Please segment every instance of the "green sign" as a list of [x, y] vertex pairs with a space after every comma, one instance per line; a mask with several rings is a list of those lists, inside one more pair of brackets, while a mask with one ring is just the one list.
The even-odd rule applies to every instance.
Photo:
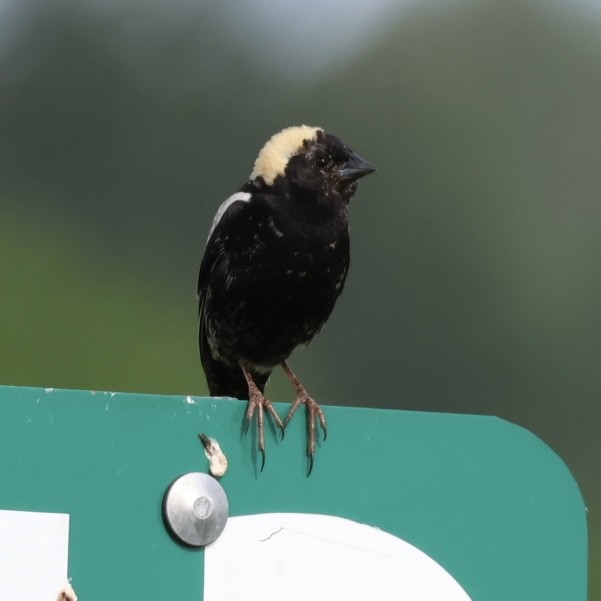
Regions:
[[[278, 565], [282, 579], [303, 540], [317, 541], [316, 553], [329, 549], [332, 574], [357, 560], [356, 548], [365, 553], [365, 574], [375, 598], [404, 598], [377, 588], [389, 569], [402, 570], [404, 557], [420, 558], [415, 565], [440, 567], [463, 593], [445, 597], [478, 601], [586, 601], [587, 592], [587, 537], [585, 508], [576, 483], [560, 458], [529, 431], [492, 417], [333, 407], [326, 407], [329, 438], [318, 447], [312, 475], [306, 478], [305, 423], [300, 415], [291, 422], [283, 442], [267, 428], [267, 462], [260, 474], [254, 431], [241, 435], [245, 404], [237, 400], [11, 387], [0, 387], [0, 510], [68, 515], [68, 574], [80, 601], [143, 599], [214, 600], [225, 575], [220, 569], [228, 562], [229, 587], [249, 577], [245, 562], [217, 541], [204, 550], [179, 545], [167, 532], [161, 515], [164, 492], [177, 477], [189, 472], [208, 472], [208, 463], [197, 435], [200, 431], [217, 440], [228, 458], [229, 468], [220, 482], [228, 497], [230, 521], [224, 531], [239, 549], [255, 549], [249, 543], [253, 526], [234, 517], [261, 514], [295, 514], [253, 520], [272, 520], [255, 542], [280, 544], [277, 559], [262, 567], [256, 577], [265, 584], [248, 583], [246, 600], [269, 598], [270, 569]], [[0, 511], [0, 572], [16, 538], [1, 535], [14, 514]], [[294, 582], [280, 580], [280, 599], [294, 599]], [[378, 532], [388, 539], [390, 552], [379, 551]], [[348, 567], [346, 580], [359, 579], [358, 569]], [[332, 598], [332, 593], [322, 596], [317, 582], [312, 599]], [[399, 586], [418, 576], [409, 571]], [[301, 520], [303, 531], [288, 526]], [[317, 573], [321, 559], [313, 561]], [[293, 531], [296, 537], [280, 537]]]

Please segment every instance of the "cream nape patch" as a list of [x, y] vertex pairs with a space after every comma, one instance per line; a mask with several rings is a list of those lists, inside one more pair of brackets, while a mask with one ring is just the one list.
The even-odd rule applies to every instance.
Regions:
[[301, 125], [286, 128], [272, 136], [262, 148], [255, 162], [250, 178], [262, 177], [266, 184], [271, 185], [278, 175], [283, 175], [289, 159], [302, 147], [305, 140], [315, 140], [318, 131], [324, 132], [322, 128]]

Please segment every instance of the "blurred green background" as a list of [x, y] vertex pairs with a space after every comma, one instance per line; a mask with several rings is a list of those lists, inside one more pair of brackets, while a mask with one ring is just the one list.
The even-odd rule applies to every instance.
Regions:
[[[328, 325], [308, 350], [298, 351], [291, 361], [310, 391], [324, 403], [493, 414], [525, 426], [548, 442], [566, 461], [580, 483], [589, 511], [591, 534], [591, 599], [601, 600], [601, 436], [601, 1], [425, 1], [420, 2], [315, 0], [297, 4], [274, 0], [229, 4], [186, 1], [6, 0], [0, 3], [0, 263], [0, 383], [7, 384], [183, 394], [206, 394], [196, 348], [196, 275], [211, 219], [218, 205], [247, 178], [258, 149], [273, 132], [293, 123], [317, 124], [337, 134], [380, 169], [363, 183], [351, 206], [353, 263], [346, 289]], [[289, 401], [293, 392], [278, 374], [271, 383], [271, 399]]]

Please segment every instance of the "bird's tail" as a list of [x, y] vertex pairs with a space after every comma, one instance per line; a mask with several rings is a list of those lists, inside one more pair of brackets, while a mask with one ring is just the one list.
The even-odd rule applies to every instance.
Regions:
[[[200, 339], [200, 351], [201, 361], [206, 378], [209, 390], [210, 396], [227, 396], [245, 400], [249, 398], [248, 386], [242, 370], [238, 364], [226, 364], [213, 358], [206, 337], [201, 334]], [[253, 380], [262, 393], [271, 373], [265, 373], [251, 372]]]

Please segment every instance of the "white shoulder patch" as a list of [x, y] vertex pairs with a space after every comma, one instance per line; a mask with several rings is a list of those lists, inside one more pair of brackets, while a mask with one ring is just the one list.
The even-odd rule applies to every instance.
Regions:
[[278, 175], [283, 175], [289, 159], [302, 147], [304, 140], [314, 140], [318, 131], [324, 131], [320, 128], [303, 125], [285, 128], [271, 137], [261, 150], [255, 162], [250, 178], [253, 179], [260, 176], [270, 186]]
[[207, 240], [208, 241], [219, 222], [229, 207], [235, 202], [240, 201], [245, 202], [249, 202], [251, 198], [251, 194], [247, 192], [236, 192], [228, 198], [222, 203], [218, 209], [213, 221]]

